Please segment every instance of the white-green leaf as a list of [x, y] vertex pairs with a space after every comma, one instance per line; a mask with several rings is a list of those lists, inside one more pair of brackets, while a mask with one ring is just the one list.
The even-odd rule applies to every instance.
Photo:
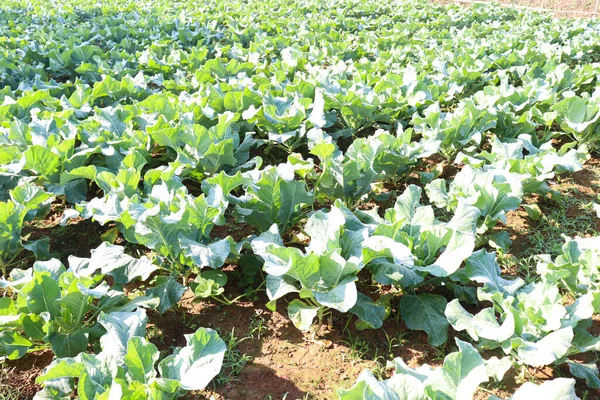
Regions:
[[535, 399], [554, 400], [580, 400], [575, 391], [575, 380], [566, 378], [557, 378], [538, 385], [528, 382], [522, 385], [509, 400], [531, 400]]
[[378, 381], [374, 376], [371, 371], [365, 369], [358, 378], [356, 383], [352, 388], [345, 390], [338, 390], [338, 400], [425, 400], [424, 385], [415, 377], [408, 375], [398, 374], [393, 376], [389, 379], [382, 381]]
[[98, 322], [108, 331], [99, 339], [104, 353], [114, 357], [118, 360], [122, 360], [127, 352], [127, 345], [130, 338], [137, 336], [145, 337], [147, 319], [146, 312], [141, 308], [134, 312], [115, 312], [107, 314], [102, 311], [98, 317]]
[[184, 237], [179, 237], [179, 243], [183, 255], [196, 267], [201, 268], [206, 267], [215, 268], [221, 268], [232, 251], [235, 247], [235, 243], [231, 237], [229, 237], [207, 245], [202, 244]]
[[513, 365], [511, 357], [507, 356], [508, 357], [499, 358], [494, 356], [485, 361], [485, 364], [488, 376], [498, 382], [502, 380], [505, 374]]
[[484, 248], [475, 252], [467, 259], [466, 266], [466, 276], [473, 281], [489, 286], [492, 291], [505, 292], [509, 294], [513, 294], [524, 285], [524, 281], [520, 278], [513, 280], [507, 280], [501, 277], [500, 272], [500, 268], [496, 261], [496, 254], [486, 252]]
[[308, 331], [318, 313], [319, 307], [309, 306], [300, 300], [296, 299], [288, 304], [288, 314], [294, 325], [299, 329], [303, 331]]
[[354, 281], [343, 283], [341, 283], [333, 289], [327, 292], [319, 292], [313, 291], [313, 294], [316, 300], [321, 304], [327, 307], [335, 309], [341, 312], [346, 312], [352, 308], [356, 304], [357, 298], [357, 290]]
[[442, 368], [436, 370], [425, 382], [428, 393], [442, 393], [446, 395], [448, 399], [465, 400], [471, 400], [475, 392], [480, 384], [488, 380], [488, 376], [484, 361], [475, 348], [471, 345], [458, 339], [455, 339], [460, 351], [449, 354], [445, 359]]
[[534, 367], [538, 367], [548, 365], [563, 357], [567, 352], [571, 346], [573, 338], [573, 331], [571, 327], [567, 327], [551, 333], [546, 336], [537, 342], [533, 342], [522, 340], [517, 350], [518, 357], [526, 364]]
[[203, 390], [219, 372], [221, 368], [227, 347], [225, 343], [214, 330], [206, 328], [200, 328], [193, 334], [185, 335], [187, 345], [166, 358], [159, 363], [159, 370], [162, 377], [179, 381], [182, 389], [191, 390]]
[[157, 309], [161, 314], [168, 310], [180, 300], [186, 290], [186, 288], [177, 281], [178, 275], [176, 274], [172, 274], [167, 277], [163, 276], [157, 277], [154, 286], [146, 290], [146, 295], [149, 297], [155, 297], [161, 300]]

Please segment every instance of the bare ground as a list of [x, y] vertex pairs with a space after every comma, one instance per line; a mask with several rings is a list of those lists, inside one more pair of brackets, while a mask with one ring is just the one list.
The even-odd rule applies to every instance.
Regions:
[[[589, 17], [592, 15], [580, 14], [578, 13], [593, 13], [596, 9], [597, 0], [496, 0], [489, 2], [512, 5], [536, 8], [540, 8], [550, 10], [558, 10], [571, 11], [573, 12], [554, 13], [554, 16], [559, 17]], [[447, 4], [457, 3], [455, 0], [432, 0], [438, 3]], [[460, 1], [460, 4], [468, 6], [468, 4]]]

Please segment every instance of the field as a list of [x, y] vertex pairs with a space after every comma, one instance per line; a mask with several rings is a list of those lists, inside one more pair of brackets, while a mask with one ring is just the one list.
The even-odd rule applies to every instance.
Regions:
[[264, 1], [84, 0], [4, 0], [0, 10], [0, 399], [353, 399], [600, 399], [600, 107], [600, 19], [561, 18], [496, 6], [436, 4], [423, 0]]
[[[596, 0], [496, 0], [490, 2], [508, 5], [513, 5], [519, 7], [526, 7], [549, 10], [560, 10], [565, 12], [556, 14], [555, 16], [566, 17], [588, 17], [590, 16], [583, 13], [591, 13], [595, 12]], [[438, 3], [445, 4], [455, 4], [456, 2], [452, 0], [434, 0]], [[469, 3], [460, 3], [467, 6]]]

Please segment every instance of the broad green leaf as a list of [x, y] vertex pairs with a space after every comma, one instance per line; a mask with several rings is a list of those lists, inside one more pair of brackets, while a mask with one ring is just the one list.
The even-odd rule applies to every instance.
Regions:
[[171, 379], [157, 378], [150, 383], [147, 387], [150, 398], [160, 400], [169, 400], [174, 399], [178, 397], [180, 393], [180, 382], [176, 380]]
[[289, 293], [298, 292], [299, 290], [293, 282], [288, 282], [294, 279], [279, 276], [267, 275], [266, 280], [266, 291], [269, 298], [272, 301], [284, 296]]
[[36, 261], [33, 265], [33, 273], [45, 273], [49, 274], [52, 279], [56, 281], [59, 281], [61, 275], [65, 272], [65, 268], [61, 261], [57, 259], [52, 259], [45, 261]]
[[214, 143], [210, 145], [200, 161], [200, 164], [205, 172], [211, 175], [214, 175], [226, 166], [234, 166], [237, 162], [233, 152], [233, 139], [227, 139], [218, 143]]
[[509, 400], [529, 400], [534, 399], [557, 400], [580, 400], [575, 391], [575, 380], [566, 378], [555, 378], [555, 379], [544, 382], [539, 385], [529, 382], [527, 382], [521, 386]]
[[507, 340], [513, 336], [515, 332], [515, 320], [514, 315], [510, 312], [503, 314], [504, 320], [501, 325], [497, 320], [494, 309], [490, 308], [485, 308], [478, 313], [473, 317], [472, 324], [473, 327], [479, 337], [501, 343], [506, 340]]
[[368, 265], [367, 268], [373, 275], [373, 279], [378, 282], [385, 285], [397, 285], [401, 287], [409, 287], [417, 285], [425, 280], [424, 278], [414, 270], [407, 266], [402, 264], [386, 261], [382, 259], [372, 260]]
[[202, 298], [207, 298], [213, 296], [219, 295], [223, 293], [224, 289], [223, 287], [227, 284], [228, 279], [227, 275], [223, 272], [218, 270], [209, 270], [204, 272], [200, 275], [195, 278], [195, 282], [197, 285], [194, 290], [195, 295]]
[[594, 389], [600, 389], [600, 381], [598, 369], [597, 365], [593, 363], [581, 363], [573, 361], [568, 361], [569, 370], [573, 376], [580, 378], [585, 380], [587, 387]]
[[418, 295], [404, 295], [400, 301], [400, 312], [405, 323], [408, 328], [414, 330], [422, 330], [426, 332], [428, 336], [428, 340], [431, 345], [437, 346], [447, 342], [448, 322], [444, 314], [447, 303], [446, 299], [440, 295], [428, 294], [420, 294]]
[[154, 286], [146, 290], [146, 295], [150, 297], [156, 297], [160, 299], [160, 303], [157, 309], [161, 314], [168, 310], [180, 300], [186, 288], [177, 281], [177, 274], [172, 274], [167, 277], [161, 276], [157, 277]]
[[315, 90], [315, 95], [311, 113], [308, 119], [314, 126], [314, 127], [319, 129], [324, 127], [327, 123], [327, 122], [324, 110], [325, 102], [323, 94], [320, 89]]
[[221, 268], [231, 253], [235, 251], [235, 243], [232, 238], [228, 236], [227, 238], [205, 245], [189, 239], [181, 237], [179, 239], [179, 243], [183, 255], [191, 264], [200, 269], [204, 267], [217, 268]]
[[454, 299], [448, 303], [445, 309], [444, 313], [448, 321], [452, 326], [455, 330], [460, 331], [466, 330], [471, 337], [475, 340], [479, 340], [476, 330], [476, 328], [473, 323], [474, 316], [462, 307], [458, 299]]
[[125, 130], [128, 125], [121, 120], [125, 117], [126, 112], [119, 108], [108, 107], [103, 109], [99, 108], [95, 108], [94, 111], [96, 115], [96, 118], [100, 123], [103, 128], [113, 133], [118, 135], [122, 134]]
[[313, 291], [313, 294], [316, 301], [327, 307], [335, 309], [341, 312], [347, 312], [356, 304], [357, 298], [357, 291], [355, 283], [352, 281], [348, 281], [344, 282], [341, 282], [333, 289], [327, 292]]
[[18, 359], [24, 356], [33, 344], [28, 340], [22, 336], [15, 332], [8, 330], [4, 330], [0, 332], [0, 356], [6, 357], [10, 360]]
[[71, 332], [65, 332], [65, 333], [53, 331], [48, 333], [47, 339], [50, 344], [55, 355], [60, 358], [65, 357], [73, 357], [87, 350], [88, 344], [88, 333], [82, 330]]
[[131, 380], [145, 383], [149, 383], [152, 379], [156, 377], [156, 372], [154, 368], [155, 363], [158, 361], [159, 353], [155, 345], [140, 337], [132, 337], [127, 344], [127, 352], [124, 358], [124, 363], [127, 368], [127, 374]]
[[55, 362], [45, 369], [44, 373], [36, 378], [36, 383], [38, 384], [52, 380], [66, 378], [79, 378], [86, 369], [86, 365], [83, 363], [72, 358], [66, 358], [64, 359], [55, 361]]
[[76, 268], [70, 267], [78, 276], [92, 276], [98, 269], [103, 274], [111, 275], [115, 279], [115, 283], [127, 284], [138, 276], [141, 280], [146, 280], [158, 267], [150, 262], [145, 256], [138, 259], [125, 254], [125, 248], [121, 246], [113, 245], [104, 241], [100, 246], [92, 250], [90, 260], [83, 263], [78, 264]]
[[499, 358], [494, 356], [486, 360], [485, 359], [485, 364], [488, 376], [493, 379], [497, 382], [501, 382], [505, 374], [513, 365], [511, 357], [507, 357]]
[[460, 351], [449, 354], [444, 360], [443, 366], [435, 371], [425, 382], [428, 394], [432, 393], [439, 394], [443, 394], [442, 398], [462, 400], [471, 400], [480, 384], [488, 380], [488, 376], [484, 361], [475, 348], [469, 344], [458, 339], [455, 339]]
[[181, 219], [177, 220], [175, 217], [182, 218], [179, 215], [170, 217], [168, 220], [158, 215], [148, 217], [143, 221], [138, 221], [135, 226], [135, 237], [139, 243], [159, 252], [162, 255], [175, 259], [179, 256], [180, 250], [178, 239], [181, 234], [189, 234], [190, 228]]
[[46, 336], [45, 327], [48, 322], [41, 317], [35, 314], [29, 314], [23, 317], [22, 323], [23, 329], [27, 337], [34, 340], [42, 340]]
[[[362, 252], [364, 262], [367, 263], [375, 259], [382, 258], [390, 258], [399, 266], [395, 268], [399, 271], [404, 271], [408, 276], [411, 267], [414, 265], [415, 259], [410, 249], [405, 245], [385, 236], [374, 235], [376, 236], [371, 236], [364, 240], [362, 244], [363, 247]], [[376, 262], [384, 262], [384, 260], [376, 260]], [[373, 269], [372, 270], [377, 274], [377, 270]], [[404, 276], [400, 276], [398, 280], [399, 280]]]
[[90, 302], [91, 298], [88, 296], [78, 291], [74, 291], [67, 294], [59, 300], [61, 325], [69, 330], [75, 329], [80, 327], [86, 314], [89, 310]]
[[386, 316], [386, 310], [385, 306], [376, 303], [368, 296], [359, 292], [358, 294], [356, 304], [348, 311], [356, 315], [363, 321], [369, 324], [371, 328], [376, 329], [381, 327]]
[[542, 212], [538, 205], [536, 204], [533, 204], [529, 205], [524, 205], [523, 207], [527, 213], [529, 217], [530, 218], [534, 221], [538, 221], [542, 216]]
[[308, 250], [316, 254], [323, 254], [329, 250], [336, 250], [339, 246], [339, 241], [340, 231], [346, 220], [340, 209], [336, 207], [332, 207], [328, 213], [320, 210], [313, 214], [306, 223], [304, 230], [311, 238]]
[[420, 200], [422, 189], [415, 185], [409, 185], [403, 193], [397, 199], [393, 209], [389, 209], [386, 213], [386, 220], [393, 222], [398, 222], [402, 223], [409, 235], [414, 236], [419, 234], [421, 228], [426, 228], [434, 223], [434, 216], [433, 211], [430, 206], [421, 206]]
[[57, 282], [49, 276], [44, 274], [42, 274], [35, 277], [33, 285], [27, 295], [27, 306], [30, 312], [40, 314], [43, 312], [47, 312], [52, 316], [58, 316], [59, 304], [57, 301], [61, 296], [60, 288]]
[[50, 251], [50, 237], [46, 237], [38, 240], [28, 241], [22, 244], [25, 249], [33, 252], [35, 256], [38, 261], [50, 259], [54, 255]]
[[299, 211], [302, 204], [312, 204], [313, 200], [313, 196], [306, 191], [304, 182], [292, 181], [284, 181], [280, 183], [281, 198], [281, 204], [278, 215], [278, 220], [283, 227], [288, 226], [293, 220], [294, 215]]
[[28, 147], [24, 154], [26, 162], [25, 166], [46, 179], [47, 182], [56, 182], [58, 179], [58, 175], [61, 164], [61, 160], [59, 156], [55, 154], [48, 148], [36, 145]]
[[358, 378], [356, 383], [352, 388], [345, 390], [338, 390], [338, 400], [345, 400], [424, 400], [428, 397], [425, 396], [423, 383], [413, 376], [400, 374], [394, 375], [389, 379], [382, 381], [378, 381], [369, 370], [365, 370]]

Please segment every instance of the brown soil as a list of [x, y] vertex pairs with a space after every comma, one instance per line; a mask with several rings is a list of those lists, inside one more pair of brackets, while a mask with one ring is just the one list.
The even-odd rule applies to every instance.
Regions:
[[58, 253], [56, 254], [66, 266], [68, 255], [83, 257], [90, 257], [90, 249], [95, 248], [102, 243], [101, 235], [112, 227], [108, 225], [103, 226], [88, 219], [76, 218], [69, 220], [64, 228], [60, 226], [59, 222], [64, 210], [64, 206], [58, 202], [52, 205], [51, 210], [44, 220], [36, 220], [27, 222], [23, 229], [22, 236], [28, 236], [29, 240], [36, 240], [46, 237], [50, 237], [50, 250]]
[[[200, 326], [218, 330], [221, 336], [232, 331], [237, 338], [249, 337], [238, 345], [238, 350], [252, 358], [234, 382], [190, 395], [191, 399], [204, 399], [213, 396], [219, 400], [253, 399], [260, 400], [267, 398], [282, 399], [287, 392], [287, 399], [301, 399], [305, 398], [328, 399], [335, 398], [335, 389], [351, 387], [363, 368], [378, 368], [378, 362], [382, 363], [395, 357], [402, 357], [412, 367], [424, 363], [439, 364], [440, 352], [428, 344], [425, 333], [409, 331], [402, 322], [391, 317], [382, 328], [375, 330], [359, 331], [353, 326], [356, 318], [338, 313], [332, 315], [315, 338], [309, 333], [304, 334], [295, 328], [287, 316], [285, 300], [279, 302], [277, 311], [273, 312], [265, 307], [267, 299], [262, 296], [256, 302], [244, 301], [228, 306], [217, 305], [212, 302], [194, 301], [193, 293], [188, 290], [178, 306], [161, 315], [154, 312], [149, 313], [149, 331], [153, 333], [150, 339], [159, 349], [167, 354], [173, 346], [185, 346], [184, 334], [191, 333]], [[253, 329], [260, 321], [264, 327], [261, 333]], [[226, 289], [228, 295], [235, 296], [236, 287]]]
[[222, 239], [230, 235], [237, 243], [244, 239], [251, 235], [257, 233], [253, 226], [244, 224], [242, 225], [233, 221], [232, 218], [228, 218], [226, 224], [222, 226], [214, 226], [211, 232], [210, 236], [213, 238], [218, 238]]
[[[550, 10], [561, 10], [566, 12], [558, 12], [550, 13], [555, 17], [566, 18], [581, 17], [586, 18], [593, 17], [593, 15], [583, 13], [593, 13], [595, 9], [596, 0], [492, 0], [485, 0], [486, 2], [527, 7]], [[444, 4], [458, 4], [467, 7], [471, 5], [466, 2], [458, 2], [454, 0], [431, 0], [437, 3]]]
[[52, 362], [54, 354], [49, 350], [45, 350], [34, 354], [31, 353], [20, 359], [15, 361], [7, 360], [3, 366], [6, 370], [7, 374], [1, 376], [7, 376], [7, 382], [0, 382], [0, 385], [5, 384], [11, 387], [15, 388], [15, 392], [19, 393], [19, 398], [24, 399], [32, 399], [41, 386], [35, 384], [36, 377], [39, 376], [43, 369]]
[[[574, 218], [582, 214], [581, 205], [600, 201], [600, 158], [596, 157], [589, 160], [580, 172], [562, 174], [556, 179], [549, 182], [550, 188], [560, 193], [562, 196], [577, 200], [577, 202], [568, 202], [565, 214], [567, 218]], [[523, 207], [507, 213], [507, 224], [497, 226], [495, 230], [507, 230], [513, 242], [510, 253], [516, 256], [520, 256], [529, 252], [531, 247], [529, 233], [539, 228], [540, 221], [532, 221]], [[530, 195], [525, 200], [526, 204], [537, 204], [543, 212], [548, 212], [557, 207], [557, 203], [547, 197], [541, 197], [537, 195]], [[600, 232], [600, 219], [591, 211], [588, 216], [590, 221], [587, 231], [582, 236], [590, 236], [592, 232]]]

